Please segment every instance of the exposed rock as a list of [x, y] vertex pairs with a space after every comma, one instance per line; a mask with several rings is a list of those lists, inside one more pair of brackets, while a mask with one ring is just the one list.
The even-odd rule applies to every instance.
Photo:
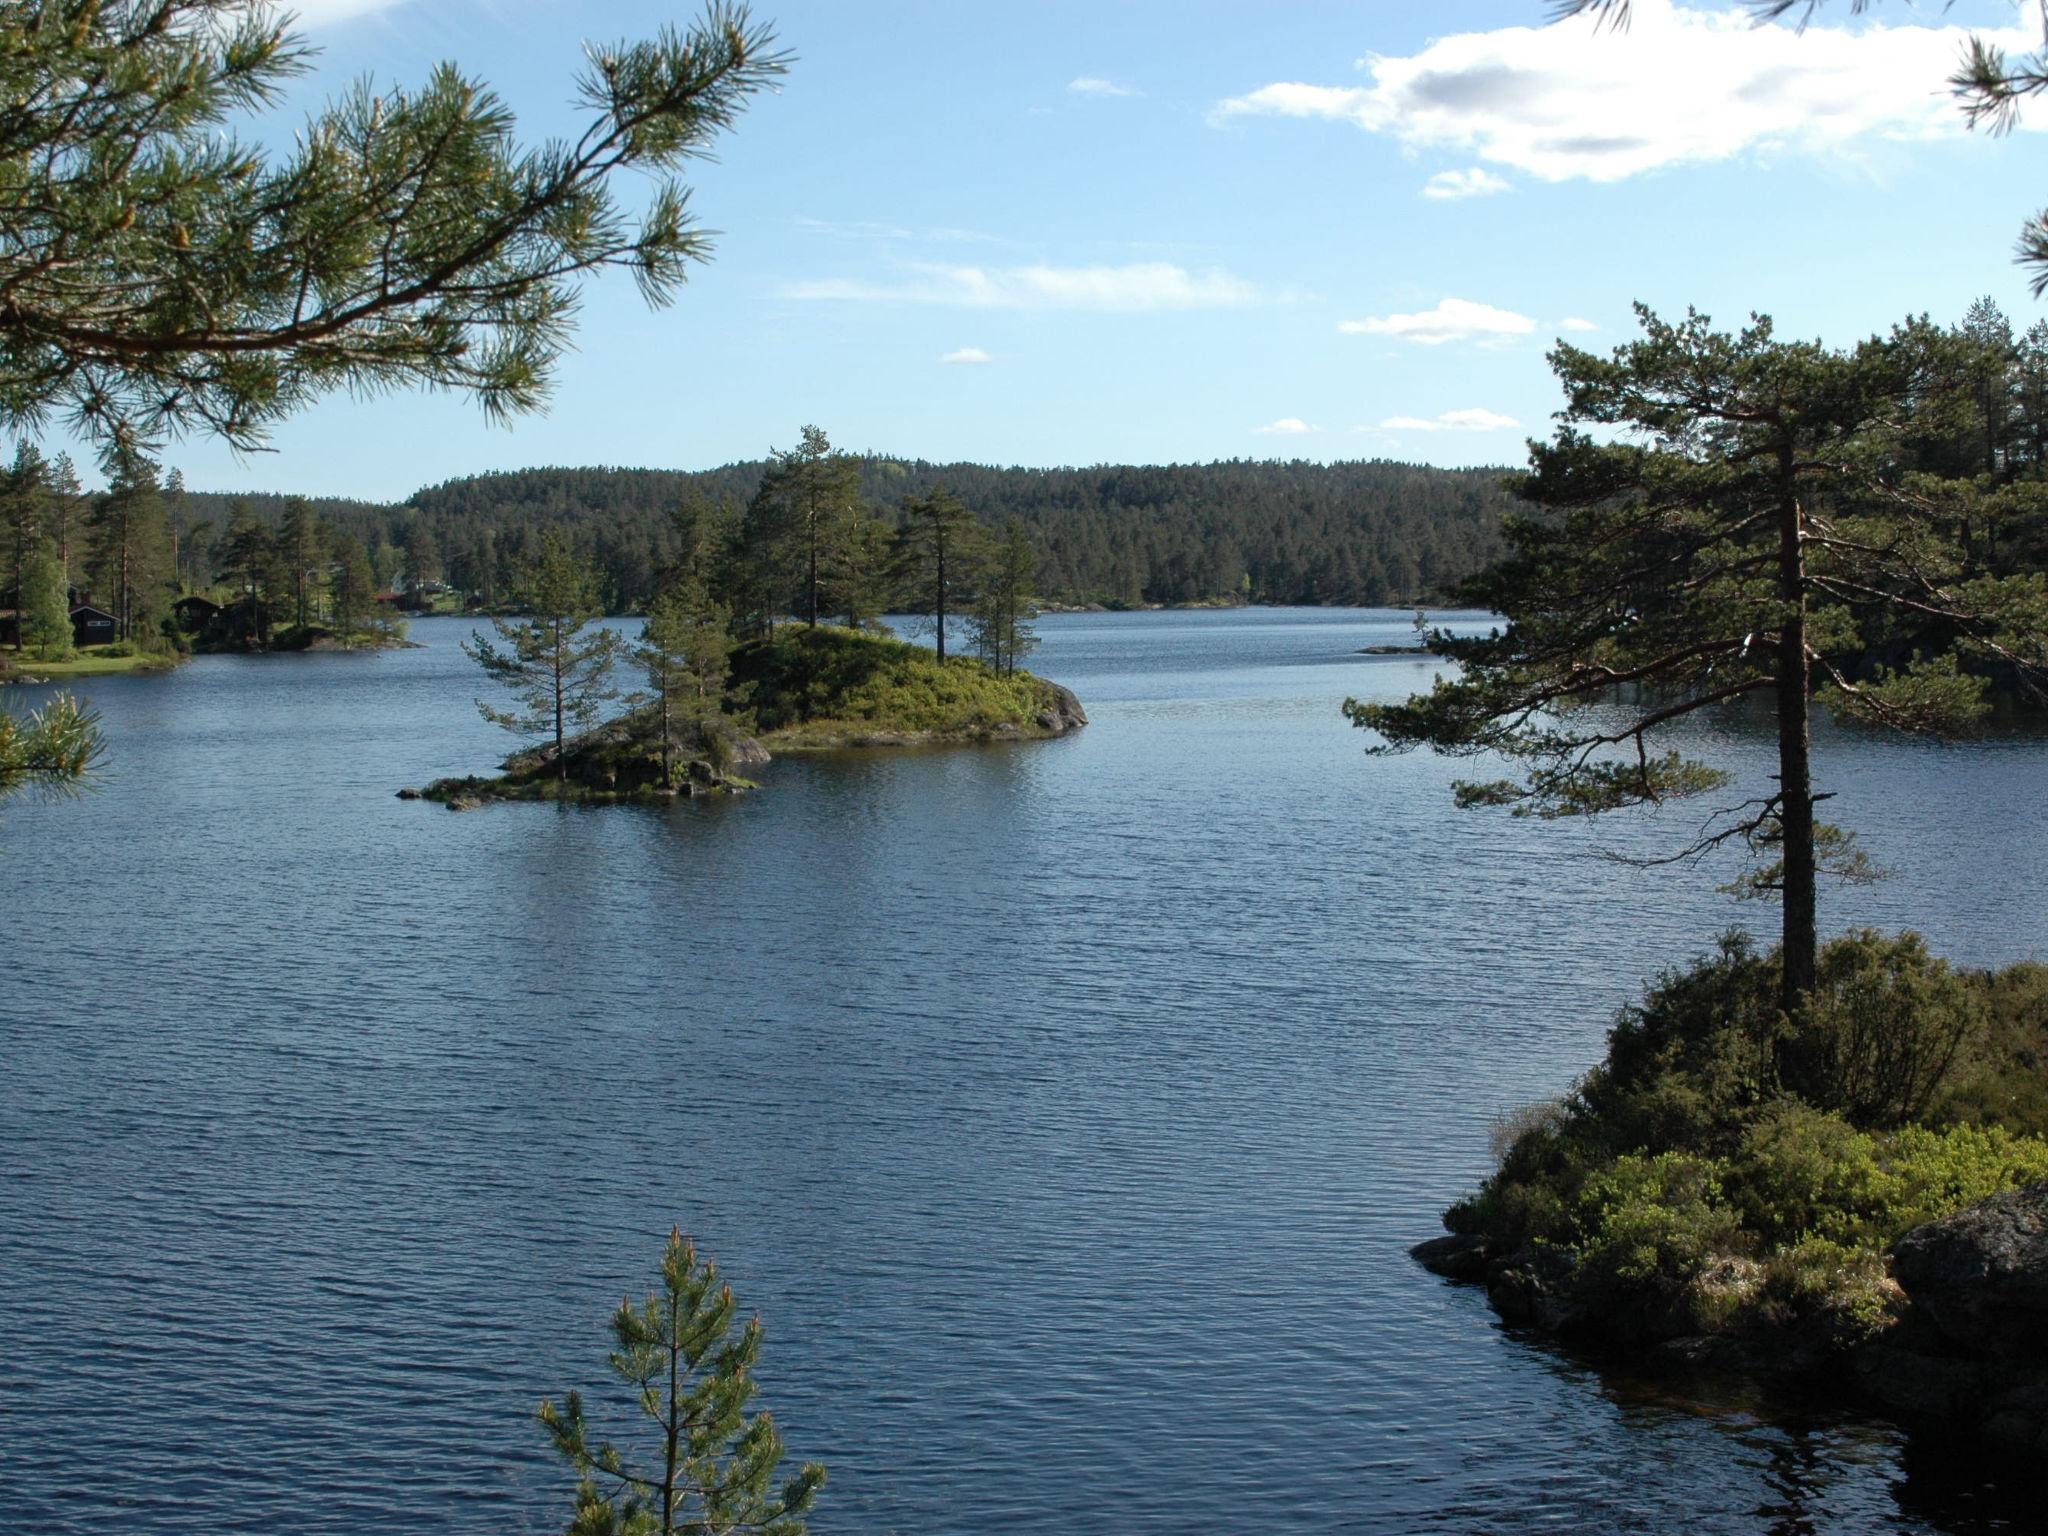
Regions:
[[1996, 1360], [2020, 1356], [2048, 1364], [2048, 1184], [2041, 1184], [1997, 1196], [1908, 1233], [1893, 1248], [1893, 1272], [1912, 1303], [1951, 1343], [1972, 1354]]
[[1458, 1281], [1477, 1282], [1484, 1281], [1493, 1255], [1491, 1245], [1482, 1235], [1452, 1234], [1419, 1243], [1410, 1249], [1411, 1256], [1432, 1272]]
[[1062, 734], [1088, 724], [1088, 718], [1077, 696], [1069, 689], [1056, 683], [1045, 682], [1044, 686], [1049, 695], [1047, 705], [1036, 715], [1036, 723], [1041, 729], [1053, 734]]
[[407, 787], [396, 791], [396, 797], [403, 800], [418, 800], [423, 798], [420, 790], [415, 788]]
[[1507, 1321], [1530, 1324], [1550, 1332], [1570, 1333], [1584, 1320], [1584, 1309], [1571, 1284], [1577, 1267], [1575, 1256], [1561, 1248], [1533, 1245], [1489, 1266], [1486, 1278], [1490, 1305]]
[[1890, 1409], [1910, 1417], [1947, 1420], [1975, 1416], [1983, 1405], [1987, 1377], [1981, 1363], [1926, 1353], [1891, 1343], [1875, 1343], [1858, 1350], [1852, 1360], [1853, 1381], [1866, 1393]]

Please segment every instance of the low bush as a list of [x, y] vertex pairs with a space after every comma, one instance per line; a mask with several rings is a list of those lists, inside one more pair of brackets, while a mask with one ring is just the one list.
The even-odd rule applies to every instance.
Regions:
[[1663, 975], [1614, 1022], [1607, 1057], [1565, 1099], [1507, 1116], [1495, 1126], [1496, 1173], [1444, 1217], [1451, 1231], [1484, 1235], [1505, 1251], [1539, 1242], [1570, 1250], [1584, 1314], [1617, 1336], [1641, 1336], [1647, 1318], [1699, 1328], [1815, 1320], [1837, 1341], [1861, 1339], [1883, 1325], [1895, 1300], [1884, 1253], [1906, 1231], [2048, 1172], [2048, 967], [2022, 966], [1995, 974], [1959, 972], [1929, 954], [1919, 937], [1858, 932], [1825, 946], [1813, 1005], [1795, 1019], [1777, 1010], [1777, 959], [1732, 936], [1692, 968]]

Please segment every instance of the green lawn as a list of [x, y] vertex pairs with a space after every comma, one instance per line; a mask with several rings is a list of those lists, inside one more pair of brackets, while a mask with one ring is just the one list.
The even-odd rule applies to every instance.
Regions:
[[88, 647], [76, 651], [66, 660], [38, 660], [32, 651], [15, 652], [11, 648], [0, 650], [0, 676], [16, 674], [34, 678], [59, 681], [86, 677], [166, 670], [178, 664], [178, 657], [149, 654], [107, 655], [108, 647]]

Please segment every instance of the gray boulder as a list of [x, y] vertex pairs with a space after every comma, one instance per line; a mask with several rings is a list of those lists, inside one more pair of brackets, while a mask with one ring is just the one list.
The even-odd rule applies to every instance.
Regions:
[[1044, 682], [1049, 698], [1035, 719], [1040, 729], [1055, 734], [1062, 734], [1088, 724], [1088, 718], [1078, 698], [1070, 689], [1056, 683]]
[[2029, 1359], [2048, 1362], [2048, 1182], [1998, 1196], [1907, 1233], [1893, 1248], [1893, 1274], [1914, 1305], [1952, 1344], [1969, 1353], [1994, 1360]]

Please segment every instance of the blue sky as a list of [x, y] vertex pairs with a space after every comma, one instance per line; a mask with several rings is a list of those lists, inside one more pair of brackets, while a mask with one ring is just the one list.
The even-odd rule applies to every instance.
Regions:
[[[1986, 292], [2023, 326], [2044, 313], [2008, 257], [2021, 222], [2048, 201], [2038, 136], [1968, 134], [1941, 92], [1961, 24], [2013, 27], [2010, 6], [1879, 3], [1862, 19], [1836, 0], [1803, 35], [1664, 0], [1643, 0], [1626, 35], [1544, 27], [1545, 0], [1423, 3], [868, 3], [784, 0], [756, 7], [798, 57], [780, 93], [761, 98], [693, 183], [695, 209], [722, 238], [671, 310], [648, 312], [623, 277], [593, 284], [548, 412], [497, 428], [460, 397], [332, 398], [277, 431], [274, 452], [239, 459], [215, 443], [186, 439], [166, 453], [193, 486], [395, 498], [449, 477], [544, 463], [702, 467], [763, 454], [815, 421], [841, 446], [923, 457], [1032, 465], [1380, 456], [1449, 464], [1517, 462], [1558, 403], [1543, 353], [1558, 336], [1599, 348], [1626, 339], [1632, 299], [1674, 312], [1692, 304], [1731, 324], [1760, 309], [1785, 332], [1846, 343], [1920, 310], [1949, 321]], [[583, 41], [636, 37], [687, 11], [627, 0], [307, 0], [298, 9], [322, 55], [281, 124], [360, 74], [403, 86], [446, 57], [501, 90], [531, 138], [573, 130], [570, 90]]]

